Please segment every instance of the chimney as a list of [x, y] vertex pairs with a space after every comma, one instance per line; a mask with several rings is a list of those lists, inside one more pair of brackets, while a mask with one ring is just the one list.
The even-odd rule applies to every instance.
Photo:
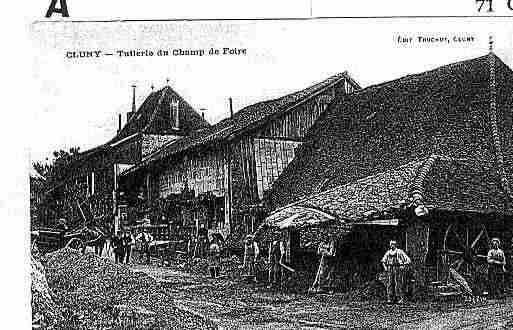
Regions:
[[233, 110], [233, 104], [232, 97], [229, 97], [229, 104], [230, 114], [230, 118], [233, 118], [234, 115]]
[[120, 132], [122, 127], [122, 116], [120, 113], [118, 116], [118, 132]]
[[133, 92], [132, 97], [132, 112], [134, 113], [136, 112], [136, 108], [135, 93], [136, 85], [134, 85], [136, 84], [132, 85]]
[[200, 109], [201, 113], [202, 119], [205, 120], [205, 113], [206, 109], [204, 108], [202, 108]]

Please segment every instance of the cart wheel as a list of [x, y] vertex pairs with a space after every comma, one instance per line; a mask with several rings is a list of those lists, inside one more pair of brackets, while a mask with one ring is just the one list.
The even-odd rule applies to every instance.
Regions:
[[486, 269], [486, 261], [489, 244], [489, 239], [486, 227], [482, 224], [454, 223], [449, 225], [446, 231], [443, 244], [442, 257], [442, 262], [447, 273], [451, 267], [462, 275], [465, 279], [474, 282], [478, 277], [483, 276], [483, 269]]

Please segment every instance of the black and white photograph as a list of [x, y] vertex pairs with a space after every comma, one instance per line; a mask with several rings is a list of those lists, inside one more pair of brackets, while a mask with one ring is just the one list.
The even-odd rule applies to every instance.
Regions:
[[[32, 329], [513, 329], [513, 22], [510, 17], [451, 18], [403, 17], [347, 18], [339, 17], [260, 19], [161, 19], [157, 20], [36, 20], [27, 29], [32, 48], [30, 68], [32, 88], [19, 103], [32, 107], [26, 123], [28, 162], [27, 231]], [[73, 16], [71, 0], [63, 10], [56, 0], [47, 17]]]

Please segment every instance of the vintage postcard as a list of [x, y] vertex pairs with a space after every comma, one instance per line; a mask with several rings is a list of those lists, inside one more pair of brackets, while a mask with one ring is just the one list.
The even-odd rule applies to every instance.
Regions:
[[36, 329], [513, 329], [513, 9], [509, 1], [458, 1], [447, 7], [383, 7], [377, 4], [344, 8], [324, 2], [304, 1], [272, 8], [237, 4], [231, 12], [209, 2], [199, 16], [190, 6], [174, 14], [159, 1], [127, 5], [116, 14], [112, 4], [94, 6], [68, 0], [50, 0], [42, 3], [41, 14], [29, 24], [32, 91], [25, 96], [32, 107], [29, 142], [30, 166], [30, 219], [25, 219], [30, 235], [31, 325]]

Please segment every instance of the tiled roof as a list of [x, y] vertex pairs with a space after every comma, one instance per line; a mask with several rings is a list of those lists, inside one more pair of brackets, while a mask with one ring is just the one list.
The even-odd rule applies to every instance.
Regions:
[[513, 152], [512, 139], [508, 138], [511, 131], [513, 100], [513, 73], [495, 54], [481, 57], [444, 66], [430, 71], [404, 77], [399, 79], [362, 89], [334, 100], [309, 131], [302, 146], [297, 150], [295, 158], [282, 173], [265, 197], [265, 202], [270, 209], [275, 209], [320, 191], [336, 187], [384, 172], [410, 162], [437, 154], [459, 159], [464, 158], [482, 160], [495, 160], [495, 155], [491, 135], [489, 116], [490, 107], [489, 56], [496, 57], [498, 108], [497, 116], [501, 132], [506, 167], [510, 176], [513, 172]]
[[[363, 178], [351, 183], [334, 187], [325, 191], [313, 194], [298, 201], [278, 209], [269, 216], [264, 222], [264, 226], [278, 226], [288, 224], [288, 219], [293, 218], [293, 226], [297, 228], [302, 227], [319, 225], [329, 221], [338, 221], [341, 226], [354, 224], [368, 220], [376, 215], [392, 214], [393, 210], [404, 209], [422, 204], [429, 209], [481, 212], [504, 212], [505, 197], [496, 178], [490, 171], [490, 164], [477, 163], [467, 159], [456, 159], [437, 155], [433, 155], [425, 159], [414, 161], [394, 169]], [[415, 203], [415, 193], [421, 194], [422, 198]], [[304, 209], [316, 211], [303, 216]]]
[[394, 170], [366, 177], [351, 183], [335, 187], [325, 191], [308, 196], [294, 203], [290, 204], [275, 211], [266, 221], [271, 221], [272, 223], [283, 220], [291, 214], [291, 209], [299, 207], [315, 209], [335, 217], [340, 221], [347, 223], [354, 222], [365, 219], [365, 215], [371, 212], [380, 212], [392, 207], [398, 207], [401, 203], [405, 203], [409, 197], [410, 185], [413, 181], [416, 175], [418, 167], [422, 165], [423, 161], [415, 161], [400, 167]]

